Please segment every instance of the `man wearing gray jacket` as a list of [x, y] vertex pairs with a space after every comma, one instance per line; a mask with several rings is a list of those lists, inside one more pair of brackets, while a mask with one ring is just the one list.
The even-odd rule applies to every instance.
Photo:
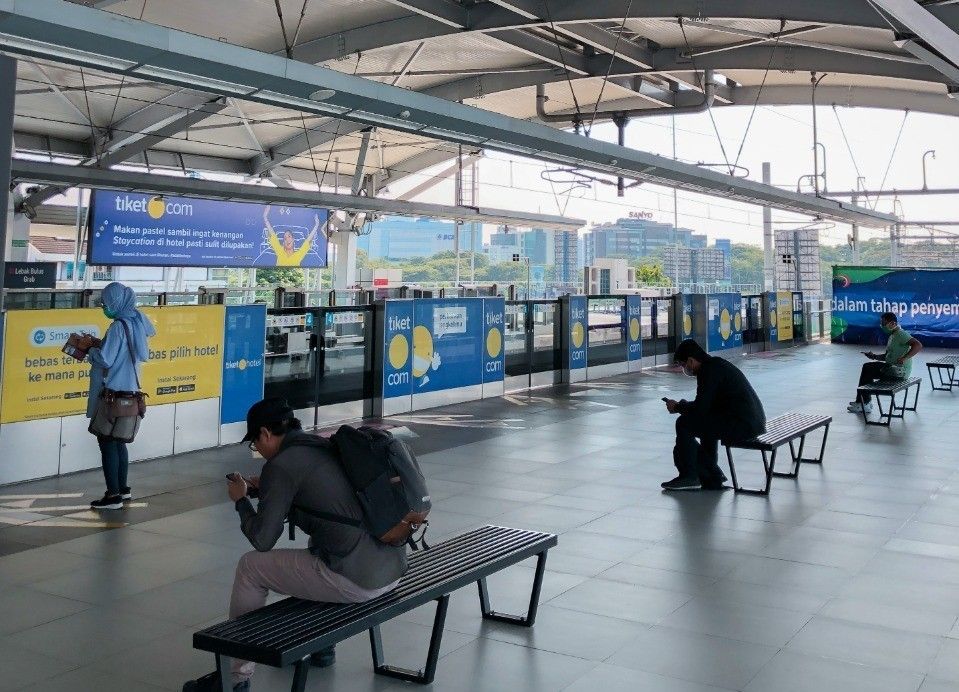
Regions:
[[[302, 431], [300, 422], [284, 400], [265, 398], [248, 411], [246, 442], [267, 460], [259, 478], [245, 479], [234, 473], [227, 489], [240, 517], [242, 531], [256, 550], [244, 554], [237, 565], [229, 612], [233, 619], [266, 605], [268, 591], [319, 602], [350, 603], [367, 601], [394, 589], [407, 567], [405, 547], [394, 547], [381, 542], [361, 528], [319, 518], [309, 512], [330, 514], [362, 521], [362, 509], [329, 441]], [[272, 549], [284, 531], [284, 522], [289, 515], [289, 521], [310, 537], [308, 549]], [[249, 691], [254, 663], [233, 659], [231, 669], [234, 692]], [[188, 684], [183, 690], [221, 689], [215, 673]], [[330, 665], [334, 657], [332, 647], [320, 656], [318, 665]], [[248, 497], [251, 486], [259, 499], [256, 508]]]

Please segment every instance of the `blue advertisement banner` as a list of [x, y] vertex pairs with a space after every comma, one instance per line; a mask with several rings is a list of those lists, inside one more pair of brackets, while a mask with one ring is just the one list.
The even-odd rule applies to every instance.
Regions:
[[569, 301], [570, 306], [569, 333], [569, 358], [568, 369], [573, 370], [585, 368], [587, 364], [587, 337], [588, 331], [587, 300], [586, 296], [570, 296]]
[[626, 311], [627, 360], [631, 361], [640, 360], [642, 356], [642, 302], [640, 296], [632, 295], [626, 296]]
[[483, 298], [483, 328], [485, 332], [483, 355], [483, 383], [502, 382], [505, 377], [505, 340], [504, 336], [505, 314], [505, 298]]
[[771, 343], [778, 343], [778, 327], [777, 294], [774, 292], [769, 292], [764, 294], [766, 301], [766, 313], [768, 317], [769, 327], [769, 338]]
[[383, 375], [383, 398], [410, 396], [412, 392], [413, 345], [413, 300], [386, 300], [385, 307], [384, 350]]
[[467, 299], [447, 299], [417, 300], [414, 304], [413, 350], [411, 371], [414, 393], [425, 393], [481, 384], [483, 376], [482, 366], [485, 343], [483, 298]]
[[98, 190], [93, 193], [91, 201], [91, 241], [89, 245], [89, 264], [102, 265], [229, 267], [324, 267], [327, 263], [327, 225], [330, 212], [321, 209], [141, 194]]
[[888, 338], [879, 328], [880, 316], [884, 311], [896, 313], [900, 325], [927, 347], [959, 348], [959, 269], [940, 270], [907, 268], [835, 266], [833, 271], [832, 342], [868, 345], [884, 345]]
[[226, 306], [225, 318], [224, 351], [221, 405], [221, 424], [245, 421], [247, 412], [251, 405], [264, 397], [264, 358], [267, 310], [265, 303], [239, 306]]
[[724, 293], [708, 295], [708, 313], [707, 350], [711, 352], [736, 348], [742, 345], [741, 295], [737, 293]]

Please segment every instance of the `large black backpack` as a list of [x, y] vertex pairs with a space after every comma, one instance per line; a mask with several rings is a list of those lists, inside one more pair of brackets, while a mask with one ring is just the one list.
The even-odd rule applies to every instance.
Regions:
[[[424, 477], [413, 453], [403, 442], [388, 431], [368, 426], [354, 427], [344, 424], [330, 438], [342, 468], [355, 493], [363, 513], [363, 521], [300, 507], [295, 509], [320, 518], [362, 528], [382, 542], [396, 546], [408, 543], [417, 548], [412, 536], [421, 527], [426, 528], [431, 507], [431, 500]], [[423, 547], [427, 547], [425, 540], [421, 540]]]

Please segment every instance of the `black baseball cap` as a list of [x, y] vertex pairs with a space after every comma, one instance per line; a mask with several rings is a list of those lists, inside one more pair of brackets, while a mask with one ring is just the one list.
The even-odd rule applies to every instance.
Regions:
[[261, 428], [295, 418], [293, 410], [285, 399], [278, 398], [268, 398], [260, 401], [251, 406], [247, 414], [247, 432], [241, 442], [250, 442], [258, 436]]

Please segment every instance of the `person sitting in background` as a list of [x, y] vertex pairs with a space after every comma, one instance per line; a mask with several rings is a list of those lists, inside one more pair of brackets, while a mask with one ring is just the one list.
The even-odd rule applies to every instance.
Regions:
[[672, 453], [679, 476], [662, 484], [664, 490], [676, 490], [723, 489], [726, 478], [718, 465], [718, 445], [720, 440], [731, 442], [747, 440], [764, 432], [766, 419], [762, 403], [743, 373], [734, 365], [725, 359], [708, 355], [696, 341], [688, 339], [678, 345], [673, 360], [682, 365], [684, 373], [697, 378], [697, 392], [694, 401], [665, 399], [668, 412], [680, 415], [676, 422], [676, 443]]
[[[304, 432], [288, 403], [280, 399], [265, 399], [251, 406], [247, 415], [247, 435], [242, 439], [267, 460], [259, 478], [244, 479], [239, 473], [231, 474], [227, 491], [240, 517], [241, 529], [255, 550], [244, 554], [237, 565], [229, 612], [231, 620], [265, 606], [269, 591], [308, 600], [333, 603], [361, 603], [393, 590], [408, 567], [405, 546], [396, 547], [381, 542], [360, 527], [318, 518], [316, 514], [328, 514], [362, 522], [363, 513], [355, 493], [340, 464], [335, 447], [328, 440]], [[310, 536], [308, 549], [273, 549], [283, 532], [286, 519]], [[231, 667], [233, 692], [248, 692], [255, 663], [233, 658]], [[223, 689], [218, 671], [185, 684], [182, 692], [203, 692]], [[313, 664], [322, 667], [333, 664], [334, 651], [332, 647], [313, 656]], [[248, 499], [249, 487], [257, 488], [258, 507]]]
[[[858, 386], [872, 383], [878, 380], [896, 381], [908, 379], [911, 375], [912, 360], [923, 348], [921, 343], [908, 332], [899, 326], [896, 313], [886, 312], [880, 316], [880, 327], [888, 337], [885, 353], [862, 352], [869, 360], [878, 362], [865, 363], [862, 367]], [[872, 413], [871, 395], [863, 393], [848, 405], [847, 410], [854, 413]]]

